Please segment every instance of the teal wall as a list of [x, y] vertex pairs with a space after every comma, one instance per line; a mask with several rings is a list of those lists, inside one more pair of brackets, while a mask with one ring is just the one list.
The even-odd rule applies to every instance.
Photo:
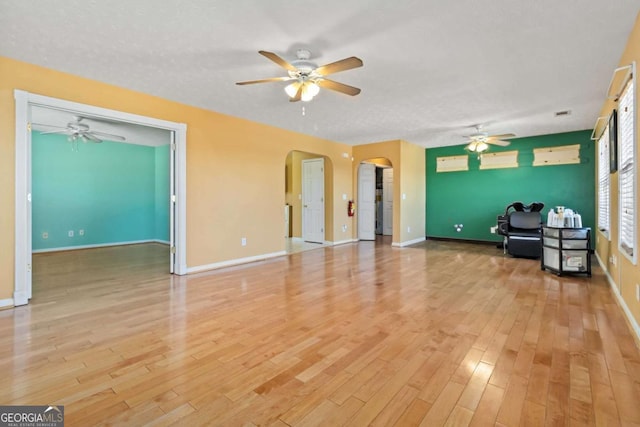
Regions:
[[[168, 198], [168, 165], [162, 173], [156, 163], [166, 165], [168, 159], [162, 159], [162, 149], [168, 158], [168, 149], [104, 141], [100, 144], [79, 143], [77, 152], [73, 150], [65, 135], [50, 134], [45, 136], [35, 131], [32, 135], [32, 212], [33, 250], [37, 250], [149, 240], [168, 240], [168, 201], [163, 202], [165, 215], [157, 215], [163, 208], [157, 206], [158, 202]], [[68, 230], [74, 230], [74, 237], [68, 237]], [[49, 234], [47, 240], [41, 236], [45, 232]], [[78, 235], [82, 228], [84, 236]]]
[[[490, 241], [501, 241], [501, 236], [490, 233], [490, 227], [496, 226], [496, 216], [503, 213], [506, 206], [515, 201], [521, 201], [526, 204], [536, 201], [544, 203], [543, 217], [544, 221], [550, 208], [560, 205], [570, 208], [581, 214], [584, 226], [595, 229], [595, 144], [590, 140], [591, 130], [513, 139], [508, 147], [491, 146], [491, 152], [518, 150], [518, 168], [486, 170], [479, 170], [479, 161], [476, 155], [469, 153], [469, 171], [436, 173], [436, 157], [466, 154], [464, 145], [426, 149], [426, 228], [428, 237], [435, 237]], [[573, 144], [580, 144], [581, 164], [533, 167], [533, 148]], [[453, 224], [463, 224], [462, 232], [456, 232]]]

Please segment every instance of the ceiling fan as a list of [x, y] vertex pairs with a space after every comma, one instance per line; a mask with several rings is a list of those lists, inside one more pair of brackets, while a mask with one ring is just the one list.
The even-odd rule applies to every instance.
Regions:
[[512, 133], [495, 135], [490, 135], [486, 132], [483, 132], [480, 125], [475, 125], [476, 133], [465, 137], [468, 139], [468, 145], [464, 148], [471, 152], [481, 153], [485, 151], [489, 148], [489, 145], [506, 146], [510, 145], [510, 141], [505, 140], [515, 137], [516, 135]]
[[70, 142], [76, 142], [79, 140], [83, 142], [89, 142], [100, 143], [104, 140], [119, 141], [124, 141], [127, 139], [123, 136], [92, 130], [91, 130], [88, 124], [81, 122], [85, 118], [81, 116], [73, 116], [73, 121], [69, 122], [66, 127], [44, 124], [33, 123], [32, 125], [56, 129], [43, 132], [40, 134], [67, 134]]
[[303, 101], [308, 102], [319, 93], [320, 88], [330, 89], [353, 97], [362, 91], [358, 88], [334, 81], [326, 78], [327, 75], [363, 66], [362, 60], [354, 56], [321, 66], [310, 61], [311, 53], [305, 49], [299, 49], [296, 53], [297, 59], [290, 63], [274, 53], [260, 50], [259, 53], [288, 71], [288, 76], [270, 78], [258, 80], [237, 82], [236, 85], [242, 85], [271, 82], [292, 81], [285, 87], [285, 91], [290, 98], [291, 102]]

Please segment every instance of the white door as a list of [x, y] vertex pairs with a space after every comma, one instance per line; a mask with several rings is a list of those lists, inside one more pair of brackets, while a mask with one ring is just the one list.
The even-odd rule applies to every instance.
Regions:
[[376, 208], [375, 197], [376, 173], [376, 165], [363, 163], [359, 165], [358, 176], [358, 238], [361, 240], [375, 240], [375, 212]]
[[302, 231], [303, 239], [308, 242], [320, 243], [324, 243], [324, 228], [325, 224], [324, 211], [324, 159], [321, 158], [317, 159], [302, 160], [302, 199], [303, 203], [302, 216]]
[[393, 235], [393, 168], [385, 168], [383, 171], [383, 235]]

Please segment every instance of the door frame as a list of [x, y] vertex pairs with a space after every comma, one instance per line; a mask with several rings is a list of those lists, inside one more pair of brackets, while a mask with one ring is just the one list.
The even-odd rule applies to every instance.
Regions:
[[[383, 183], [382, 200], [383, 223], [382, 228], [382, 235], [388, 235], [393, 236], [393, 207], [396, 202], [394, 192], [394, 185], [395, 175], [393, 167], [382, 167], [382, 179]], [[384, 190], [389, 190], [389, 186], [386, 185], [385, 181], [385, 177], [386, 171], [391, 171], [392, 176], [391, 177], [390, 192], [391, 190], [391, 221], [389, 222], [388, 216], [384, 214], [387, 212], [386, 203], [387, 203], [386, 199], [388, 196], [389, 191]], [[390, 228], [385, 227], [385, 224], [388, 224]]]
[[170, 195], [175, 213], [174, 224], [175, 246], [170, 250], [175, 251], [173, 270], [176, 275], [187, 275], [186, 254], [186, 124], [167, 121], [105, 108], [35, 94], [20, 90], [14, 90], [15, 108], [15, 244], [14, 253], [15, 257], [14, 294], [13, 302], [15, 306], [27, 304], [32, 295], [32, 246], [31, 185], [31, 107], [36, 106], [67, 111], [106, 119], [158, 128], [173, 132], [175, 140], [175, 159], [174, 166], [175, 194]]

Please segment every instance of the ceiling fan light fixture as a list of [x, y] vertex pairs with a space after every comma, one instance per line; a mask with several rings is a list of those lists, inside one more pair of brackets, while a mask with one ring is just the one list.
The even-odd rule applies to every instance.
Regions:
[[295, 80], [284, 88], [291, 101], [310, 101], [319, 93], [320, 89], [318, 82], [322, 83], [321, 87], [351, 96], [357, 95], [362, 91], [358, 88], [326, 79], [327, 75], [364, 66], [362, 60], [354, 56], [350, 57], [328, 64], [319, 67], [309, 60], [311, 53], [305, 49], [301, 49], [296, 53], [297, 59], [290, 63], [273, 52], [259, 50], [259, 53], [286, 70], [288, 74], [286, 77], [276, 77], [256, 80], [236, 82], [237, 85], [244, 85]]
[[306, 89], [309, 93], [310, 91], [311, 96], [314, 97], [319, 93], [320, 89], [320, 88], [315, 82], [311, 81], [312, 82], [307, 82], [306, 87]]
[[312, 82], [305, 82], [302, 86], [301, 100], [304, 102], [308, 102], [312, 100], [319, 92], [319, 86], [316, 84]]
[[297, 81], [294, 82], [288, 85], [284, 89], [286, 93], [290, 98], [294, 98], [296, 95], [298, 91], [301, 84], [301, 82]]
[[479, 142], [476, 146], [476, 152], [480, 153], [486, 151], [489, 147], [487, 143], [483, 142]]

